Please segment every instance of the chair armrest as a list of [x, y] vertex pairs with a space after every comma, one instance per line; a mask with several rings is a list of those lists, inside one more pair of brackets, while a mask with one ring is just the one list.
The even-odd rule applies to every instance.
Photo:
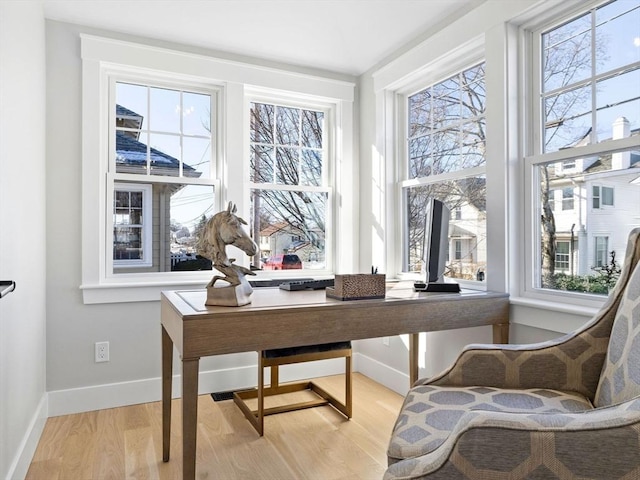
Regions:
[[519, 479], [531, 473], [544, 461], [545, 466], [560, 465], [573, 476], [584, 478], [619, 478], [631, 471], [640, 469], [640, 459], [637, 454], [640, 441], [640, 396], [630, 401], [610, 407], [596, 409], [581, 413], [565, 414], [550, 413], [536, 414], [483, 411], [469, 411], [462, 416], [446, 441], [434, 451], [426, 455], [400, 461], [388, 467], [383, 480], [444, 480], [452, 477], [452, 472], [464, 471], [470, 467], [480, 469], [488, 473], [493, 470], [503, 475], [511, 469], [521, 468], [527, 458], [531, 472], [520, 472]]
[[495, 344], [472, 344], [463, 349], [451, 367], [435, 377], [427, 379], [419, 379], [416, 384], [429, 384], [445, 386], [474, 386], [478, 385], [502, 388], [542, 388], [578, 392], [588, 398], [593, 399], [608, 346], [608, 336], [594, 336], [593, 328], [580, 332], [575, 332], [550, 341], [527, 345]]

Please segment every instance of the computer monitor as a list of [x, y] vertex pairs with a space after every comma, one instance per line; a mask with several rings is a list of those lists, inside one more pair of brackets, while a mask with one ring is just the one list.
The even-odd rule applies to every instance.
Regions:
[[448, 253], [449, 240], [448, 236], [449, 228], [450, 210], [442, 201], [432, 198], [427, 204], [425, 215], [425, 222], [423, 248], [422, 267], [426, 282], [416, 282], [414, 286], [416, 290], [432, 292], [460, 292], [459, 283], [445, 283], [444, 275]]

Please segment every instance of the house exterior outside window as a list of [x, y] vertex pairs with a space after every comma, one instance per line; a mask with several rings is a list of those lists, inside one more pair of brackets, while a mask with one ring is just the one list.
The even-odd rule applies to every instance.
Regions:
[[[525, 278], [525, 292], [544, 295], [570, 302], [579, 300], [564, 291], [564, 281], [557, 275], [565, 273], [564, 251], [558, 254], [558, 239], [574, 238], [573, 251], [575, 263], [568, 273], [576, 278], [599, 274], [592, 269], [594, 259], [606, 263], [612, 250], [622, 259], [629, 230], [640, 224], [640, 186], [636, 167], [640, 164], [640, 50], [632, 41], [638, 37], [640, 21], [640, 2], [616, 0], [609, 2], [587, 2], [581, 12], [566, 16], [550, 14], [544, 19], [523, 27], [525, 41], [530, 43], [530, 77], [534, 79], [530, 86], [529, 97], [532, 106], [527, 120], [532, 132], [525, 149], [525, 174], [531, 193], [525, 226], [525, 239], [530, 242], [530, 275]], [[611, 232], [606, 246], [598, 242], [598, 247], [610, 251], [595, 253], [591, 250], [596, 232]], [[562, 190], [562, 210], [553, 207], [554, 198], [553, 191]], [[617, 203], [627, 207], [617, 212], [602, 207], [612, 206], [614, 189]], [[572, 282], [587, 286], [591, 282]]]
[[407, 125], [405, 149], [406, 153], [406, 177], [401, 183], [405, 233], [403, 245], [403, 272], [420, 272], [424, 237], [426, 204], [431, 197], [444, 202], [452, 211], [449, 236], [456, 246], [456, 251], [449, 255], [449, 263], [445, 275], [453, 278], [477, 281], [477, 272], [486, 268], [486, 241], [485, 114], [485, 67], [483, 62], [472, 66], [416, 92], [406, 96]]

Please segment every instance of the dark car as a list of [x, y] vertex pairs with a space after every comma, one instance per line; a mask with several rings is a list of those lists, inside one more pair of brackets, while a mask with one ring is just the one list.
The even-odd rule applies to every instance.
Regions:
[[268, 270], [277, 270], [298, 269], [302, 269], [302, 264], [301, 260], [299, 256], [294, 254], [282, 254], [270, 257], [264, 262], [263, 269]]

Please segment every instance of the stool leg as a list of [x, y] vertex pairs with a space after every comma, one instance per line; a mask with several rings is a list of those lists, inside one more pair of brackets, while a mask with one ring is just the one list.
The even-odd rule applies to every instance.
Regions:
[[345, 366], [345, 398], [347, 413], [347, 417], [350, 418], [352, 417], [352, 367], [351, 363], [352, 359], [351, 355], [346, 357]]
[[258, 385], [257, 400], [258, 404], [257, 413], [257, 430], [260, 436], [263, 436], [264, 428], [264, 368], [262, 352], [259, 352], [259, 357], [258, 361], [259, 365], [258, 372]]

